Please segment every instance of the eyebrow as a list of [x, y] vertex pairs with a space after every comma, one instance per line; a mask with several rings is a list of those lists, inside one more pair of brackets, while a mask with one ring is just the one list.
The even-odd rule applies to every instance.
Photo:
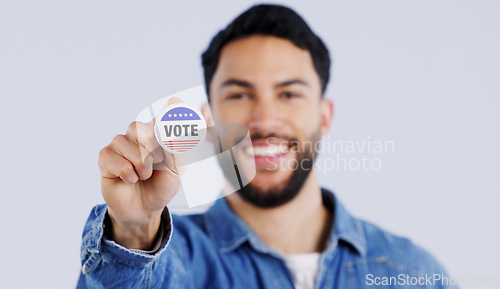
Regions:
[[[229, 79], [224, 82], [220, 87], [220, 89], [224, 88], [226, 86], [234, 85], [251, 89], [255, 87], [249, 82], [244, 80], [236, 79]], [[308, 87], [309, 87], [309, 84], [299, 79], [290, 79], [292, 80], [288, 80], [281, 82], [280, 82], [274, 85], [274, 88], [280, 88], [296, 84], [302, 85]]]

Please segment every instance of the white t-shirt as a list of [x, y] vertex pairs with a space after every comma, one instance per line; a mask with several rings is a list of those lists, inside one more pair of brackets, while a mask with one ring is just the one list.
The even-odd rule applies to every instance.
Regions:
[[319, 263], [320, 253], [306, 253], [304, 254], [291, 254], [289, 255], [283, 254], [282, 257], [291, 273], [293, 277], [294, 283], [296, 289], [313, 289], [315, 284], [315, 279], [318, 271]]

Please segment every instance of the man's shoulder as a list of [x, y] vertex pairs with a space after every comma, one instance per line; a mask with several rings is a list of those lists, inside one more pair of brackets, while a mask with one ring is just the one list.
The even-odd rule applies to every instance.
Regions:
[[366, 252], [364, 260], [370, 262], [384, 263], [388, 266], [397, 271], [404, 272], [414, 272], [420, 274], [424, 273], [431, 274], [438, 274], [445, 273], [444, 269], [434, 256], [421, 246], [416, 244], [408, 238], [394, 234], [366, 220], [356, 219], [363, 229], [365, 235], [366, 245]]

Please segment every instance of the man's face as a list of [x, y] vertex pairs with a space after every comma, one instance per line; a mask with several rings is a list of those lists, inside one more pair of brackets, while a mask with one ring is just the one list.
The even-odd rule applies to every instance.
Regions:
[[[252, 36], [231, 42], [223, 47], [216, 72], [210, 86], [210, 106], [215, 122], [244, 124], [248, 128], [252, 139], [252, 145], [237, 151], [236, 156], [241, 163], [250, 162], [255, 163], [256, 175], [247, 187], [254, 196], [256, 205], [263, 206], [276, 206], [293, 198], [303, 184], [312, 166], [312, 159], [316, 153], [315, 146], [320, 137], [327, 133], [331, 117], [332, 107], [330, 102], [321, 98], [321, 86], [319, 77], [314, 68], [312, 59], [309, 51], [300, 49], [288, 40], [267, 36]], [[297, 192], [285, 192], [292, 190], [290, 186], [295, 180], [294, 188]], [[304, 179], [297, 184], [297, 178]]]

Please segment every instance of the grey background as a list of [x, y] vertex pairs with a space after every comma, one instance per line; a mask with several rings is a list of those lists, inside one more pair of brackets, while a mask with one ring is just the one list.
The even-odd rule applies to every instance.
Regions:
[[[371, 221], [394, 233], [408, 237], [432, 252], [452, 274], [473, 282], [473, 278], [491, 278], [495, 284], [468, 286], [463, 288], [500, 288], [499, 177], [499, 128], [500, 26], [498, 1], [291, 1], [287, 3], [301, 14], [328, 45], [334, 58], [333, 77], [327, 93], [335, 102], [336, 113], [330, 137], [342, 141], [373, 140], [394, 141], [395, 152], [377, 155], [384, 165], [380, 171], [334, 171], [320, 174], [322, 184], [334, 190], [353, 214]], [[142, 108], [169, 94], [202, 84], [200, 54], [216, 31], [249, 6], [252, 1], [202, 1], [196, 2], [144, 1], [0, 1], [0, 80], [2, 149], [0, 219], [1, 231], [0, 288], [74, 288], [80, 268], [79, 253], [81, 231], [92, 206], [101, 202], [97, 154], [117, 133], [123, 133]], [[335, 158], [335, 153], [325, 153], [322, 159]]]

